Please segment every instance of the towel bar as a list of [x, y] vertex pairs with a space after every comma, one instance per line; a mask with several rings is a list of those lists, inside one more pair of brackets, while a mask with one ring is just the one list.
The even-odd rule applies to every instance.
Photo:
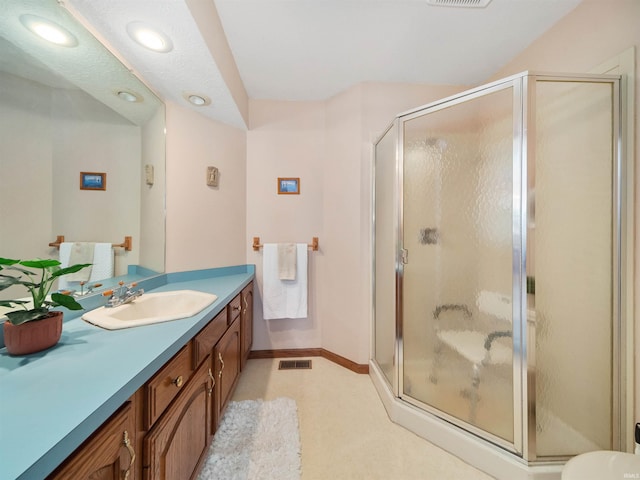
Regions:
[[[117, 244], [112, 244], [112, 247], [117, 248], [124, 248], [127, 252], [132, 250], [132, 236], [124, 236], [124, 242]], [[54, 247], [58, 249], [60, 248], [60, 244], [65, 241], [65, 237], [62, 235], [58, 235], [55, 241], [48, 244], [50, 247]]]
[[[311, 244], [307, 244], [308, 247], [312, 249], [312, 251], [318, 251], [319, 249], [319, 241], [318, 237], [314, 237], [312, 238], [312, 242]], [[260, 242], [260, 237], [253, 237], [253, 242], [252, 247], [254, 251], [258, 251], [263, 246]]]

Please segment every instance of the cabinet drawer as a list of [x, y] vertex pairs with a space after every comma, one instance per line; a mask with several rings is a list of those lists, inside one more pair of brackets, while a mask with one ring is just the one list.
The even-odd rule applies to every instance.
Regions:
[[153, 424], [162, 414], [166, 408], [187, 383], [193, 371], [192, 364], [192, 346], [190, 342], [167, 363], [146, 385], [146, 403], [145, 426], [148, 430]]
[[228, 304], [229, 312], [228, 321], [228, 325], [231, 325], [235, 319], [239, 317], [241, 312], [241, 295], [239, 294]]
[[210, 355], [215, 345], [226, 331], [227, 327], [227, 310], [224, 309], [208, 324], [198, 333], [194, 339], [193, 351], [194, 355], [194, 367], [198, 366], [206, 356]]

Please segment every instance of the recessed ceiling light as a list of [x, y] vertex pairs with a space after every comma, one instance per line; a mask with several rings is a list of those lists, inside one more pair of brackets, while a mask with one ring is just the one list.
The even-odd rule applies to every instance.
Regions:
[[186, 93], [182, 95], [188, 102], [195, 106], [205, 106], [211, 104], [211, 100], [207, 97], [200, 94]]
[[130, 91], [124, 90], [121, 90], [117, 91], [117, 96], [121, 99], [128, 102], [141, 102], [142, 98], [138, 95]]
[[24, 27], [39, 37], [57, 45], [68, 47], [74, 47], [78, 45], [78, 40], [74, 35], [63, 27], [52, 21], [35, 15], [26, 14], [19, 17], [20, 21]]
[[189, 96], [189, 100], [193, 105], [200, 106], [205, 105], [206, 101], [203, 97], [196, 95], [191, 95]]
[[130, 22], [126, 28], [129, 35], [132, 39], [144, 47], [156, 52], [167, 53], [173, 49], [173, 44], [170, 38], [163, 32], [143, 22]]

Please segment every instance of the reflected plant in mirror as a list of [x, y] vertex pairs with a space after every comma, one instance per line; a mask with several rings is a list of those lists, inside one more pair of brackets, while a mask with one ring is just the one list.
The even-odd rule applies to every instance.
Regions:
[[[60, 258], [58, 250], [48, 245], [60, 234], [70, 242], [118, 242], [127, 235], [133, 238], [132, 250], [114, 249], [113, 276], [123, 276], [139, 266], [157, 272], [164, 272], [165, 121], [164, 104], [108, 50], [64, 7], [55, 0], [0, 0], [0, 216], [9, 228], [0, 229], [0, 244], [6, 256], [13, 258]], [[79, 172], [105, 172], [109, 179], [109, 190], [93, 191], [78, 188]], [[154, 166], [154, 185], [145, 183], [144, 165]], [[61, 33], [73, 36], [73, 42], [55, 41], [56, 25]], [[14, 296], [12, 287], [0, 293], [0, 299]], [[53, 40], [40, 35], [42, 31], [54, 32]], [[24, 227], [38, 224], [38, 229]]]

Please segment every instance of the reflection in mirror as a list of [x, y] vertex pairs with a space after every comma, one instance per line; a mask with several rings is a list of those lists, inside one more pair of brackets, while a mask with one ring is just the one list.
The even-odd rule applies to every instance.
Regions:
[[[157, 272], [164, 272], [165, 120], [163, 103], [55, 0], [0, 0], [0, 222], [0, 257], [23, 259], [36, 258], [59, 258], [59, 249], [48, 245], [62, 234], [68, 242], [122, 243], [125, 237], [132, 237], [131, 251], [118, 247], [113, 249], [113, 266], [99, 275], [97, 267], [90, 281], [105, 280], [99, 276], [135, 275], [137, 266]], [[72, 36], [70, 41], [54, 39], [55, 44], [38, 36], [43, 30], [50, 33], [51, 23]], [[90, 186], [93, 179], [102, 179], [101, 188], [82, 188], [81, 172], [86, 172], [84, 187]], [[144, 172], [153, 168], [154, 174], [152, 185], [146, 183]], [[12, 298], [11, 289], [6, 289], [0, 298]]]

